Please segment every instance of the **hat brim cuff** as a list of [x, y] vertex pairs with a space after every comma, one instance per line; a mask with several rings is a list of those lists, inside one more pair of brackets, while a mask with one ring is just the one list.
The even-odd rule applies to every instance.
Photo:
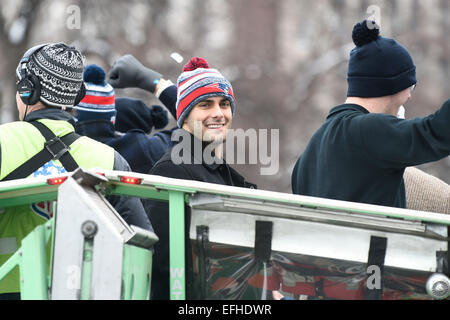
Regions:
[[356, 97], [367, 98], [387, 96], [395, 94], [408, 88], [416, 84], [417, 83], [416, 76], [416, 69], [415, 67], [395, 77], [387, 78], [358, 77], [351, 76], [347, 77], [348, 85], [347, 97]]

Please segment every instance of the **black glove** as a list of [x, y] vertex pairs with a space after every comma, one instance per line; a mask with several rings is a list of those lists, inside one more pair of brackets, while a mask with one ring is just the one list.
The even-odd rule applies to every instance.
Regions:
[[155, 92], [155, 88], [159, 81], [162, 75], [144, 66], [132, 55], [128, 54], [119, 58], [113, 65], [109, 73], [109, 77], [108, 82], [115, 88], [137, 87], [153, 93]]

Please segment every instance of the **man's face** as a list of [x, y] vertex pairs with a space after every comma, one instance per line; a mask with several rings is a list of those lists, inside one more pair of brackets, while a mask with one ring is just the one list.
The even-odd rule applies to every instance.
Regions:
[[187, 117], [182, 127], [187, 131], [195, 135], [195, 136], [203, 141], [209, 142], [216, 141], [225, 141], [227, 132], [231, 125], [232, 119], [232, 113], [230, 101], [224, 97], [218, 96], [216, 97], [211, 97], [204, 100], [194, 106]]

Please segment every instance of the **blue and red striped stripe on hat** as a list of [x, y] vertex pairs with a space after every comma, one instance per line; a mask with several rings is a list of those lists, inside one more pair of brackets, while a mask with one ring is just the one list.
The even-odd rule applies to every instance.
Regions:
[[105, 119], [110, 120], [113, 124], [115, 121], [116, 114], [115, 101], [115, 93], [113, 87], [105, 81], [105, 73], [102, 68], [95, 64], [86, 66], [84, 73], [84, 78], [86, 89], [86, 94], [76, 108], [78, 121], [101, 119]]
[[177, 81], [177, 100], [176, 104], [177, 116], [177, 123], [179, 127], [182, 127], [184, 121], [194, 106], [200, 102], [210, 97], [219, 96], [226, 97], [230, 102], [233, 115], [234, 114], [236, 102], [231, 84], [218, 70], [209, 67], [207, 61], [202, 58], [196, 57], [190, 59], [183, 69], [183, 73], [179, 77]]

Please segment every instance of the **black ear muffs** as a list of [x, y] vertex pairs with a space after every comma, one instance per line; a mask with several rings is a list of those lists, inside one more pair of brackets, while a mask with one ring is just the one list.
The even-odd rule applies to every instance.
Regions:
[[43, 44], [37, 45], [27, 50], [20, 61], [16, 69], [16, 74], [19, 80], [17, 84], [17, 91], [22, 101], [27, 105], [32, 105], [36, 104], [39, 100], [41, 92], [41, 85], [39, 79], [33, 74], [29, 72], [27, 68], [27, 64], [32, 54], [33, 54], [47, 45], [47, 43]]
[[24, 104], [29, 105], [33, 105], [39, 102], [40, 95], [41, 91], [41, 87], [39, 79], [33, 74], [28, 73], [17, 83], [17, 91], [20, 97]]
[[86, 94], [86, 87], [84, 82], [82, 82], [80, 89], [80, 90], [77, 95], [74, 102], [74, 106], [77, 106], [85, 96]]

